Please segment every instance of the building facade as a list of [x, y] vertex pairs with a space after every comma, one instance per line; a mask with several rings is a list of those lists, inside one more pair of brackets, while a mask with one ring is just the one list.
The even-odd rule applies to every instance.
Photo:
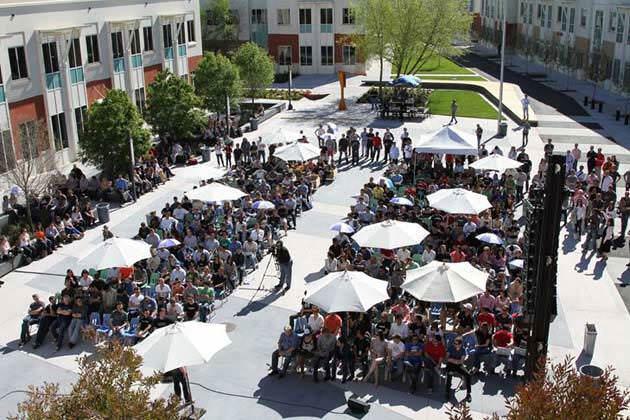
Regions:
[[57, 162], [62, 165], [76, 160], [78, 153], [78, 138], [90, 106], [113, 88], [126, 91], [140, 111], [145, 107], [146, 89], [161, 69], [169, 69], [178, 76], [189, 78], [202, 56], [198, 0], [47, 0], [17, 1], [13, 4], [2, 3], [0, 10], [0, 173], [11, 170], [16, 161], [27, 155], [23, 148], [29, 133], [39, 122], [45, 122], [51, 144], [41, 146], [44, 150], [48, 146], [56, 151]]
[[[231, 0], [231, 7], [239, 24], [238, 37], [240, 41], [252, 41], [269, 51], [270, 55], [275, 59], [278, 72], [286, 72], [290, 63], [294, 71], [305, 74], [333, 73], [337, 71], [345, 71], [349, 73], [364, 73], [365, 66], [350, 36], [355, 33], [354, 17], [350, 9], [351, 0]], [[202, 7], [210, 8], [213, 0], [206, 0]]]
[[534, 56], [544, 61], [557, 64], [560, 71], [575, 73], [579, 78], [598, 79], [609, 88], [630, 91], [630, 0], [481, 0], [479, 5], [480, 25], [479, 32], [485, 33], [485, 39], [498, 39], [503, 16], [502, 11], [506, 10], [508, 45], [522, 51], [526, 50]]

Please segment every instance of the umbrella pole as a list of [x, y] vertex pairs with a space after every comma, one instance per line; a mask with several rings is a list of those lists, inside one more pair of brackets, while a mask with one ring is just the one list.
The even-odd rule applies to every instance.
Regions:
[[413, 152], [412, 150], [413, 168], [413, 183], [415, 187], [416, 181], [416, 163], [417, 159], [416, 158], [416, 154], [415, 149]]

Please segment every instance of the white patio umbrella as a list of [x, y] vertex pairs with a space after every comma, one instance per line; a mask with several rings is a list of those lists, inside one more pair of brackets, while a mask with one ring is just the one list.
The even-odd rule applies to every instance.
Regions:
[[308, 143], [297, 142], [286, 146], [280, 147], [274, 152], [274, 156], [285, 161], [295, 161], [302, 162], [318, 158], [320, 155], [320, 150], [319, 148]]
[[262, 210], [273, 209], [276, 207], [275, 206], [272, 202], [264, 200], [258, 200], [260, 201], [255, 201], [252, 205], [253, 208], [257, 210]]
[[331, 224], [330, 230], [342, 233], [353, 233], [355, 232], [354, 228], [350, 225], [344, 222], [338, 222], [332, 225]]
[[524, 260], [522, 259], [515, 259], [511, 261], [508, 264], [512, 267], [523, 269], [524, 265]]
[[443, 189], [429, 195], [427, 197], [430, 206], [438, 210], [453, 214], [478, 214], [487, 209], [492, 207], [486, 196], [463, 189], [459, 188]]
[[434, 261], [420, 268], [407, 271], [406, 279], [401, 288], [417, 299], [430, 302], [460, 302], [486, 290], [486, 282], [488, 274], [475, 268], [469, 262], [451, 263]]
[[91, 249], [89, 253], [78, 259], [77, 265], [84, 268], [92, 268], [98, 270], [117, 267], [126, 267], [131, 266], [137, 262], [151, 257], [151, 246], [143, 241], [124, 238], [111, 238], [100, 243]]
[[181, 245], [181, 242], [176, 239], [172, 238], [167, 238], [160, 241], [157, 248], [159, 249], [175, 247]]
[[395, 220], [387, 220], [385, 221], [369, 225], [363, 228], [353, 235], [352, 239], [361, 247], [387, 249], [394, 249], [418, 244], [424, 240], [429, 234], [422, 226], [416, 223], [403, 222]]
[[413, 206], [414, 204], [412, 201], [407, 198], [403, 197], [393, 197], [389, 202], [393, 204], [407, 206]]
[[[262, 138], [261, 143], [268, 146], [274, 144], [278, 144], [295, 143], [300, 136], [296, 133], [290, 132], [283, 128], [281, 128], [278, 130], [261, 136]], [[252, 140], [258, 141], [257, 138]]]
[[231, 343], [226, 330], [226, 326], [222, 324], [205, 323], [194, 321], [180, 322], [161, 328], [157, 329], [141, 342], [134, 346], [137, 354], [143, 357], [143, 367], [162, 372], [166, 372], [181, 367], [206, 363], [218, 352]]
[[182, 171], [185, 179], [198, 180], [217, 179], [221, 179], [227, 174], [225, 169], [213, 167], [209, 162], [204, 164], [196, 165], [192, 167], [186, 168]]
[[503, 156], [495, 153], [488, 156], [472, 163], [470, 167], [480, 170], [486, 170], [497, 171], [502, 172], [508, 169], [516, 169], [522, 166], [524, 164], [517, 161]]
[[341, 312], [365, 312], [376, 304], [389, 299], [387, 292], [387, 282], [371, 277], [362, 272], [354, 271], [344, 271], [342, 272], [333, 272], [307, 286], [306, 302], [316, 305], [328, 313]]
[[476, 237], [478, 240], [486, 243], [498, 245], [502, 245], [504, 241], [503, 240], [502, 238], [495, 234], [490, 232], [486, 232], [478, 235]]
[[203, 187], [195, 189], [186, 194], [189, 199], [207, 202], [232, 201], [237, 200], [247, 195], [246, 193], [238, 189], [216, 182], [214, 182]]

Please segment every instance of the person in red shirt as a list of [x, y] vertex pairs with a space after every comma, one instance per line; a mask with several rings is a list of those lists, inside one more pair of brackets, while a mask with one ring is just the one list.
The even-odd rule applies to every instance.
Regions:
[[457, 244], [454, 249], [450, 254], [451, 262], [452, 262], [456, 263], [465, 261], [466, 257], [465, 253], [461, 251], [460, 247]]
[[506, 364], [508, 369], [505, 373], [510, 374], [509, 367], [511, 366], [509, 362], [509, 355], [497, 354], [497, 349], [502, 348], [512, 348], [513, 337], [510, 331], [510, 326], [504, 324], [493, 336], [493, 343], [495, 350], [492, 356], [492, 364], [493, 368], [491, 373], [496, 373], [496, 368], [498, 364], [500, 358], [507, 359]]
[[342, 320], [340, 316], [334, 313], [331, 313], [326, 316], [324, 320], [324, 329], [329, 332], [333, 334], [337, 334], [341, 328], [342, 324]]
[[493, 313], [486, 307], [481, 307], [481, 311], [477, 317], [478, 324], [480, 325], [486, 322], [490, 330], [493, 330], [496, 323], [495, 317]]
[[440, 373], [440, 366], [446, 355], [446, 350], [439, 334], [434, 334], [424, 346], [423, 361], [425, 370], [424, 381], [429, 392], [432, 392], [435, 380], [435, 375]]
[[378, 133], [377, 131], [374, 137], [372, 137], [372, 152], [370, 162], [378, 161], [380, 157], [380, 153], [382, 146], [382, 140], [379, 135], [379, 131]]

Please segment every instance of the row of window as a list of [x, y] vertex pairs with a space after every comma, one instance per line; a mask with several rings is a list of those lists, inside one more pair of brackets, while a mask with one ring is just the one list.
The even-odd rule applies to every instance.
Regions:
[[[292, 64], [292, 46], [278, 46], [277, 64], [282, 65], [288, 65]], [[334, 50], [333, 46], [320, 46], [320, 62], [322, 66], [332, 66], [334, 63]], [[342, 47], [343, 65], [356, 65], [356, 47], [349, 45], [343, 45]], [[312, 46], [300, 46], [300, 66], [313, 66], [313, 51]]]
[[[252, 9], [251, 14], [251, 24], [267, 25], [267, 9]], [[286, 8], [284, 9], [277, 9], [277, 25], [291, 25], [291, 9]], [[308, 8], [300, 8], [298, 14], [300, 25], [312, 25], [312, 9]], [[320, 25], [333, 25], [333, 8], [322, 8], [320, 11]], [[348, 8], [342, 8], [342, 24], [347, 25], [355, 25], [355, 18], [352, 9]]]
[[[12, 80], [28, 78], [28, 72], [26, 54], [24, 46], [16, 46], [8, 49], [8, 53]], [[146, 26], [142, 28], [143, 49], [141, 46], [139, 29], [129, 30], [129, 37], [131, 54], [133, 55], [154, 50], [153, 31], [151, 26]], [[42, 43], [42, 50], [45, 73], [50, 74], [57, 73], [60, 67], [58, 48], [56, 42]], [[185, 23], [176, 23], [178, 45], [196, 41], [194, 21], [190, 20]], [[85, 39], [88, 64], [97, 63], [101, 61], [98, 35], [87, 35]], [[70, 43], [68, 51], [68, 61], [71, 69], [81, 67], [83, 63], [79, 38], [73, 38]], [[123, 32], [115, 32], [111, 34], [112, 50], [112, 57], [115, 59], [124, 57]], [[164, 47], [168, 48], [173, 46], [171, 24], [162, 25]]]

